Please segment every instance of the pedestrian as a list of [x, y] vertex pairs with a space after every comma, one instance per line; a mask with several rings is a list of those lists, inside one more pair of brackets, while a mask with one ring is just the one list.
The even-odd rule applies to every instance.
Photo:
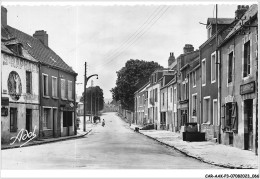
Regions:
[[105, 125], [105, 120], [103, 119], [102, 124], [103, 128]]

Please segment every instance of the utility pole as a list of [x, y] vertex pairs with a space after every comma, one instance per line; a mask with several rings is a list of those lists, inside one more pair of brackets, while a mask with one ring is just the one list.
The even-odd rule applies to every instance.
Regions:
[[83, 102], [84, 107], [83, 118], [84, 116], [83, 125], [83, 130], [85, 133], [86, 129], [86, 72], [87, 64], [85, 61], [85, 66], [84, 81], [84, 97], [83, 95], [84, 99], [84, 104]]
[[219, 107], [218, 107], [219, 109], [217, 115], [218, 115], [219, 125], [218, 138], [218, 142], [220, 145], [221, 141], [221, 81], [222, 83], [221, 76], [221, 58], [218, 57], [219, 53], [218, 48], [218, 6], [216, 3], [216, 61], [217, 61], [216, 65], [218, 65], [216, 69], [218, 69], [218, 97]]

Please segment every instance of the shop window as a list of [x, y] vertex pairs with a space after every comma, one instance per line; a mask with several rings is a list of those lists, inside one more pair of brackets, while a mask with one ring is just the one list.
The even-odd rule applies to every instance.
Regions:
[[210, 110], [211, 112], [210, 108], [211, 104], [210, 106], [211, 102], [210, 104], [210, 97], [204, 97], [203, 104], [203, 122], [206, 123], [211, 124], [211, 115]]
[[43, 119], [42, 126], [43, 124], [43, 129], [51, 129], [51, 109], [49, 108], [44, 108], [43, 111]]
[[225, 131], [230, 131], [237, 132], [238, 128], [238, 124], [237, 111], [237, 103], [235, 102], [231, 102], [233, 103], [227, 103], [221, 107], [223, 108], [222, 113], [225, 114], [221, 117], [223, 118], [222, 125], [222, 129]]
[[197, 116], [197, 94], [193, 94], [192, 97], [192, 116], [195, 117]]

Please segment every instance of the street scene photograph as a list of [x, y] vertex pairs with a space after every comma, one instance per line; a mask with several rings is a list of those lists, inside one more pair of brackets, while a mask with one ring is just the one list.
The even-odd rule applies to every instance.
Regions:
[[[16, 170], [66, 170], [95, 171], [125, 169], [155, 171], [166, 168], [172, 178], [183, 176], [192, 177], [192, 173], [179, 171], [204, 171], [202, 178], [259, 178], [258, 135], [258, 5], [251, 2], [238, 3], [196, 3], [176, 4], [172, 3], [138, 4], [103, 3], [95, 4], [60, 3], [54, 4], [11, 4], [6, 1], [1, 4], [1, 164], [1, 170], [12, 172]], [[159, 176], [164, 177], [163, 170]], [[214, 173], [205, 171], [219, 171]]]

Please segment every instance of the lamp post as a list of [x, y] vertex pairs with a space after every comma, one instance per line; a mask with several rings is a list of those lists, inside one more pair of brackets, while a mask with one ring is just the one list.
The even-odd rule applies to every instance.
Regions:
[[90, 77], [87, 77], [86, 72], [86, 61], [85, 64], [85, 68], [84, 83], [84, 97], [83, 95], [84, 99], [84, 104], [83, 102], [84, 108], [84, 115], [83, 113], [84, 117], [83, 126], [84, 124], [83, 129], [84, 133], [86, 130], [86, 113], [85, 115], [86, 111], [86, 86], [89, 79], [94, 76], [97, 76], [97, 80], [98, 78], [98, 74], [94, 74], [89, 76]]

